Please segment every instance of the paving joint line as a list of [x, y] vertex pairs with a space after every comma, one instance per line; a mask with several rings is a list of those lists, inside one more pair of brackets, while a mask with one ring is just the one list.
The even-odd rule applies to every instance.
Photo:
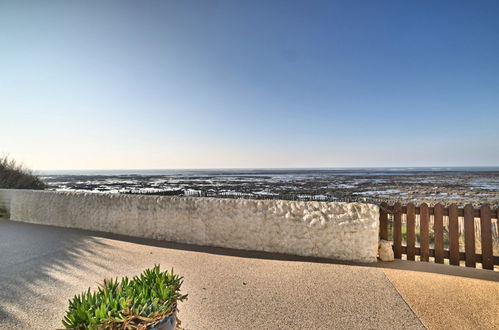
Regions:
[[386, 274], [384, 269], [383, 268], [382, 272], [385, 277], [393, 288], [397, 293], [400, 298], [402, 299], [405, 304], [409, 309], [416, 317], [422, 326], [426, 329], [428, 329], [428, 328], [424, 323], [419, 316], [412, 308], [402, 295], [394, 284], [390, 279], [388, 275]]

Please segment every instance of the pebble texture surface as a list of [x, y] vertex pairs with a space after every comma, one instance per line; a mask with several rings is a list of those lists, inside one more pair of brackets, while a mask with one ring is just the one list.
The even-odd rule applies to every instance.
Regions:
[[84, 229], [191, 244], [309, 256], [364, 262], [375, 262], [378, 250], [378, 207], [372, 204], [354, 203], [284, 201], [278, 200], [244, 200], [188, 197], [150, 196], [41, 191], [0, 189], [0, 207], [5, 207], [13, 220], [64, 227]]

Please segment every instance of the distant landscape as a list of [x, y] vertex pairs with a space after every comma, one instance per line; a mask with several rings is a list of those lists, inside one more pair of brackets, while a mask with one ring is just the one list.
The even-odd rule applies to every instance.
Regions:
[[68, 191], [83, 191], [99, 193], [120, 193], [195, 196], [206, 196], [236, 198], [281, 199], [332, 201], [384, 201], [392, 203], [397, 201], [434, 204], [439, 203], [447, 204], [455, 203], [461, 206], [468, 203], [478, 205], [487, 203], [494, 207], [499, 206], [499, 167], [453, 167], [427, 168], [371, 168], [327, 169], [231, 169], [209, 170], [152, 170], [54, 171], [41, 173], [42, 179], [47, 182], [49, 190]]

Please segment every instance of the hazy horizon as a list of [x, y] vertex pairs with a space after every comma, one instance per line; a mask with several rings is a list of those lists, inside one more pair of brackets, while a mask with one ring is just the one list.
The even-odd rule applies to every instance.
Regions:
[[[39, 172], [62, 171], [135, 171], [133, 170], [142, 171], [153, 171], [157, 170], [161, 171], [178, 170], [330, 170], [345, 169], [349, 170], [360, 169], [398, 169], [396, 168], [405, 169], [438, 169], [453, 168], [451, 169], [467, 168], [471, 169], [476, 168], [486, 168], [499, 170], [499, 165], [418, 165], [416, 166], [404, 165], [398, 166], [329, 166], [287, 167], [186, 167], [170, 168], [166, 167], [160, 168], [93, 168], [48, 168], [42, 169], [29, 167], [33, 170]], [[13, 157], [9, 156], [10, 158], [14, 159]], [[24, 163], [22, 165], [27, 166]]]
[[494, 172], [499, 171], [499, 166], [424, 166], [420, 167], [327, 167], [305, 168], [197, 168], [175, 169], [84, 169], [76, 170], [72, 169], [58, 170], [45, 170], [35, 171], [42, 175], [80, 175], [93, 174], [97, 175], [104, 174], [114, 175], [129, 174], [167, 175], [172, 173], [193, 172], [253, 172], [267, 173], [280, 171], [287, 172], [310, 171], [308, 172], [333, 171], [340, 171], [351, 172], [358, 171], [373, 172], [377, 171], [390, 172], [416, 172], [420, 171], [427, 172], [452, 171], [481, 172]]
[[362, 1], [346, 2], [324, 1], [206, 1], [43, 1], [0, 1], [0, 93], [0, 151], [36, 170], [62, 170], [240, 168], [278, 168], [499, 166], [499, 160], [499, 19], [499, 1], [444, 1], [432, 2]]

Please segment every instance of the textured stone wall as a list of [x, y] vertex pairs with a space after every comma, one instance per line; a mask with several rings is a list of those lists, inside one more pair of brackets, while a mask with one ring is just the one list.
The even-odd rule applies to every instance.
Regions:
[[289, 254], [366, 262], [375, 262], [378, 248], [378, 207], [370, 204], [355, 203], [243, 200], [207, 198], [128, 195], [15, 190], [0, 190], [0, 205], [4, 205], [10, 213], [10, 219], [15, 220], [57, 226], [92, 230], [192, 244], [225, 247], [238, 249], [274, 252]]

